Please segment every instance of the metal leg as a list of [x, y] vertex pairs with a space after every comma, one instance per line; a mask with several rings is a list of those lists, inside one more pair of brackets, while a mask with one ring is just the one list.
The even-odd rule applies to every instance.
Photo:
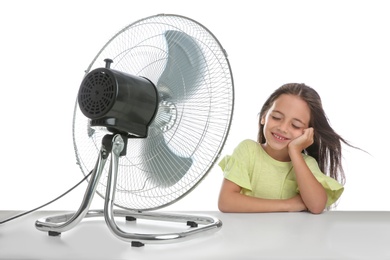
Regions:
[[[120, 210], [116, 210], [111, 214], [109, 215], [111, 224], [109, 226], [114, 235], [123, 241], [144, 244], [159, 244], [172, 243], [181, 241], [185, 241], [194, 237], [208, 233], [212, 233], [218, 231], [222, 226], [222, 222], [217, 218], [210, 216], [191, 215], [170, 213], [142, 212], [132, 212]], [[180, 222], [185, 224], [190, 227], [179, 232], [147, 234], [128, 233], [120, 229], [115, 223], [113, 218], [114, 214], [116, 217], [121, 216], [126, 217], [130, 216], [139, 219], [173, 222]]]
[[[120, 239], [128, 242], [132, 242], [134, 246], [141, 246], [145, 243], [163, 243], [174, 242], [177, 240], [184, 240], [190, 236], [202, 233], [206, 231], [215, 231], [222, 226], [222, 222], [216, 218], [201, 216], [192, 216], [179, 214], [169, 214], [143, 213], [116, 211], [113, 210], [115, 198], [115, 191], [117, 176], [119, 156], [123, 148], [123, 143], [119, 138], [115, 138], [111, 155], [111, 163], [106, 192], [104, 212], [105, 221], [113, 234]], [[182, 232], [162, 234], [142, 234], [128, 233], [122, 230], [116, 225], [114, 217], [115, 215], [119, 215], [119, 213], [125, 214], [127, 217], [131, 216], [135, 218], [154, 220], [177, 222], [182, 222], [194, 228], [186, 230]], [[198, 227], [198, 223], [205, 226]]]
[[[111, 159], [106, 191], [104, 210], [88, 210], [99, 181], [104, 166], [107, 158], [107, 152], [103, 147], [98, 159], [82, 203], [79, 209], [76, 213], [72, 213], [40, 219], [36, 221], [36, 226], [38, 230], [49, 232], [49, 235], [57, 235], [72, 228], [76, 225], [85, 217], [99, 217], [104, 216], [105, 221], [112, 233], [118, 238], [127, 242], [131, 242], [132, 246], [142, 246], [146, 243], [168, 243], [185, 240], [193, 236], [216, 231], [222, 227], [222, 223], [219, 219], [209, 216], [198, 216], [182, 214], [158, 213], [147, 212], [149, 213], [126, 210], [114, 210], [115, 193], [117, 178], [119, 158], [124, 146], [124, 141], [120, 135], [116, 135], [112, 141]], [[114, 217], [123, 217], [127, 219], [142, 219], [185, 223], [190, 227], [180, 232], [157, 234], [147, 234], [129, 233], [124, 231], [117, 226]]]
[[77, 212], [71, 214], [67, 214], [60, 216], [50, 217], [37, 220], [35, 224], [36, 228], [39, 230], [47, 232], [53, 236], [61, 234], [61, 232], [67, 231], [71, 229], [77, 225], [86, 215], [96, 191], [102, 172], [107, 159], [107, 151], [103, 145], [100, 152], [94, 169], [90, 180], [88, 185], [82, 202]]

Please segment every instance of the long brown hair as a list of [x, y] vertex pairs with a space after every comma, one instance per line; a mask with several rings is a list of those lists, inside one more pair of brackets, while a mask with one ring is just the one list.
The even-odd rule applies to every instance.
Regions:
[[329, 121], [323, 108], [321, 99], [318, 93], [312, 88], [304, 84], [294, 83], [288, 83], [275, 90], [265, 102], [260, 112], [259, 123], [258, 141], [261, 145], [266, 142], [263, 131], [264, 126], [261, 123], [261, 118], [265, 116], [265, 115], [278, 97], [283, 94], [289, 94], [298, 96], [307, 103], [310, 109], [310, 118], [309, 127], [313, 127], [314, 131], [314, 143], [303, 151], [317, 160], [320, 170], [325, 174], [337, 180], [343, 184], [345, 183], [345, 177], [342, 165], [342, 150], [341, 143], [347, 144], [348, 146], [352, 146], [338, 134], [333, 130], [329, 123]]

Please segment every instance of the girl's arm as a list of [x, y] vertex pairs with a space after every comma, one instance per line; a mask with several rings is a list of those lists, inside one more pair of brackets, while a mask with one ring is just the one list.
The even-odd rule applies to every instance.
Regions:
[[307, 165], [303, 158], [301, 151], [313, 143], [313, 128], [308, 128], [310, 129], [305, 129], [303, 135], [298, 138], [293, 140], [289, 145], [289, 155], [293, 165], [296, 174], [296, 178], [299, 188], [301, 197], [307, 208], [311, 212], [315, 214], [321, 213], [324, 209], [326, 205], [327, 201], [327, 195], [325, 190], [321, 184], [317, 180]]
[[259, 212], [266, 212], [297, 211], [303, 211], [307, 209], [299, 194], [291, 199], [265, 199], [253, 197], [248, 196], [240, 193], [241, 187], [234, 183], [224, 178], [220, 192], [218, 204], [219, 210], [223, 212], [244, 212], [248, 213]]

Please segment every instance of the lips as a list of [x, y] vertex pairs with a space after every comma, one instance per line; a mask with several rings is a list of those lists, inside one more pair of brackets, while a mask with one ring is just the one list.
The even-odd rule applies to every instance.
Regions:
[[278, 140], [283, 141], [290, 140], [287, 138], [282, 136], [275, 133], [272, 133], [272, 135]]

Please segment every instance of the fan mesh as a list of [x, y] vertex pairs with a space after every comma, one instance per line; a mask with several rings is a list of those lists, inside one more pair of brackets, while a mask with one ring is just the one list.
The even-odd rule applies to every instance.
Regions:
[[[233, 80], [229, 63], [225, 51], [213, 34], [202, 25], [186, 17], [174, 15], [156, 15], [138, 21], [121, 30], [105, 45], [92, 62], [86, 72], [104, 65], [104, 59], [109, 58], [113, 60], [112, 68], [130, 74], [145, 77], [155, 84], [161, 97], [158, 113], [149, 128], [148, 138], [142, 139], [128, 139], [127, 155], [120, 158], [116, 191], [115, 204], [126, 209], [145, 210], [157, 209], [175, 202], [191, 191], [204, 178], [218, 158], [227, 137], [231, 122], [234, 102]], [[81, 112], [76, 101], [73, 125], [73, 135], [76, 158], [84, 175], [88, 174], [94, 167], [101, 145], [101, 139], [107, 132], [102, 128], [90, 128], [88, 120]], [[187, 55], [177, 55], [168, 47], [186, 41], [194, 43], [182, 51]], [[104, 198], [107, 180], [108, 166], [104, 171], [98, 187], [98, 193]], [[180, 48], [175, 48], [176, 52], [181, 52]]]

